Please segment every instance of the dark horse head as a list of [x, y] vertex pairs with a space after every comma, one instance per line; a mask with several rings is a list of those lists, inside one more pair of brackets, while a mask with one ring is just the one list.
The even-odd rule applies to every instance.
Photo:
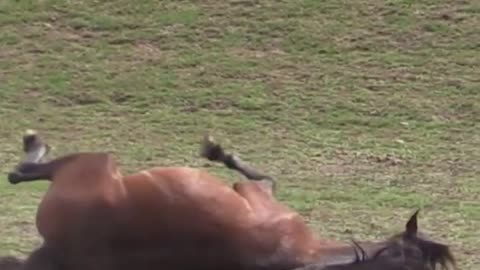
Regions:
[[436, 242], [426, 238], [418, 229], [417, 217], [419, 210], [417, 210], [410, 218], [406, 224], [404, 232], [394, 235], [382, 243], [383, 247], [371, 256], [367, 257], [366, 253], [359, 243], [353, 242], [357, 252], [356, 261], [345, 264], [339, 264], [327, 266], [310, 265], [296, 270], [436, 270], [438, 265], [442, 269], [456, 269], [456, 265], [455, 260], [448, 246], [444, 244]]

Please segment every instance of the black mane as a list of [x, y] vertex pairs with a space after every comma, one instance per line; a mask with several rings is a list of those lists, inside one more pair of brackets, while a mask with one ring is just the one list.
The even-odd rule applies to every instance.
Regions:
[[382, 243], [382, 247], [369, 257], [364, 248], [357, 242], [352, 239], [352, 244], [355, 254], [355, 260], [350, 263], [325, 266], [323, 265], [309, 265], [295, 270], [390, 270], [436, 270], [438, 266], [445, 270], [456, 269], [456, 263], [448, 245], [436, 242], [423, 237], [418, 231], [417, 220], [418, 209], [407, 223], [405, 231], [391, 237]]
[[385, 242], [385, 246], [368, 258], [364, 249], [355, 241], [353, 245], [355, 250], [356, 258], [353, 262], [346, 264], [330, 265], [330, 266], [315, 268], [307, 268], [310, 270], [396, 270], [436, 270], [438, 265], [442, 270], [455, 269], [455, 260], [448, 246], [443, 244], [419, 238], [415, 239], [404, 239], [403, 237], [389, 240]]

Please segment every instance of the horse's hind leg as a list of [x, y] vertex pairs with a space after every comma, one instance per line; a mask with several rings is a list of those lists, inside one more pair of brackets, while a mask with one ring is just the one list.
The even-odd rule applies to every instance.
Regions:
[[212, 137], [207, 135], [204, 139], [201, 151], [201, 156], [211, 161], [221, 162], [228, 168], [238, 171], [248, 179], [257, 182], [250, 185], [255, 185], [262, 190], [267, 193], [271, 197], [273, 196], [273, 192], [275, 188], [275, 182], [273, 178], [265, 174], [258, 171], [258, 170], [247, 164], [237, 156], [232, 154], [227, 154], [224, 150], [221, 145], [214, 142]]
[[61, 167], [70, 160], [76, 158], [79, 154], [73, 154], [48, 161], [45, 161], [45, 157], [49, 152], [50, 146], [44, 142], [40, 136], [32, 131], [23, 136], [23, 149], [25, 153], [25, 156], [21, 162], [17, 165], [13, 171], [8, 174], [8, 179], [11, 184], [17, 184], [23, 182], [41, 180], [51, 180], [56, 170]]
[[8, 180], [13, 184], [25, 181], [31, 181], [43, 179], [47, 180], [51, 177], [52, 166], [52, 162], [45, 162], [45, 156], [50, 152], [50, 146], [44, 142], [40, 136], [35, 132], [29, 130], [23, 137], [23, 151], [25, 152], [25, 156], [15, 169], [14, 171], [9, 173]]

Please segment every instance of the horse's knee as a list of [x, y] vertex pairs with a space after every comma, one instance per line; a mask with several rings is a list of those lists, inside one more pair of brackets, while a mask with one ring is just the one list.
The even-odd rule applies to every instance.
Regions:
[[57, 264], [56, 265], [56, 260], [54, 255], [48, 248], [44, 247], [40, 247], [32, 252], [25, 261], [22, 266], [21, 270], [60, 270]]

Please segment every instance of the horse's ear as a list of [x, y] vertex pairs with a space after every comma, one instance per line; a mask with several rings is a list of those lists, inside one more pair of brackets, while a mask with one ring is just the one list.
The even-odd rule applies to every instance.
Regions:
[[409, 235], [416, 235], [418, 230], [417, 217], [420, 210], [421, 209], [417, 209], [413, 215], [410, 218], [406, 224], [406, 233]]

